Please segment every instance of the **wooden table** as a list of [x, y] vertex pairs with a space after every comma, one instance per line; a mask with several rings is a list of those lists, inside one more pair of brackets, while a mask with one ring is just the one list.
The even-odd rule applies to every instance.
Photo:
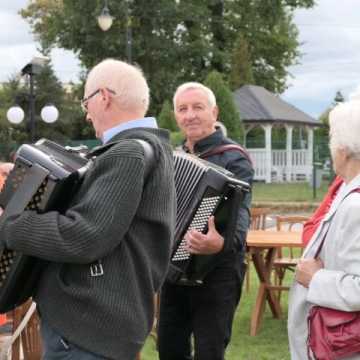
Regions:
[[254, 308], [252, 313], [251, 322], [250, 335], [255, 336], [259, 328], [265, 307], [266, 299], [275, 318], [281, 318], [281, 309], [278, 297], [274, 294], [273, 290], [277, 288], [272, 284], [271, 275], [272, 270], [277, 248], [282, 247], [302, 247], [301, 232], [295, 231], [275, 231], [249, 230], [247, 237], [247, 245], [251, 255], [260, 283]]

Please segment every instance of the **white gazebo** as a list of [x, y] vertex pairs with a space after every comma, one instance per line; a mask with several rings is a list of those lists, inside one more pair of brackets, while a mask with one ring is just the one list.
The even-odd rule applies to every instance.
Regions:
[[[266, 183], [286, 181], [290, 182], [295, 181], [308, 181], [312, 180], [313, 164], [314, 128], [321, 126], [320, 122], [284, 101], [278, 96], [261, 87], [252, 85], [245, 85], [234, 92], [234, 99], [240, 112], [240, 116], [243, 122], [245, 130], [245, 140], [244, 144], [247, 148], [253, 160], [255, 169], [255, 180], [265, 181]], [[277, 150], [272, 149], [272, 130], [275, 128], [284, 128], [286, 131], [286, 148]], [[260, 128], [264, 135], [264, 140], [265, 147], [252, 148], [247, 140], [251, 132]], [[302, 132], [307, 134], [306, 140], [301, 140], [301, 146], [297, 149], [293, 149], [293, 135], [294, 131]]]

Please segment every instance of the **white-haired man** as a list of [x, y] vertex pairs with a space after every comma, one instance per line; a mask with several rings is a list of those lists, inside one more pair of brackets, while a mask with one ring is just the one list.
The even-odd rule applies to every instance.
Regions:
[[[230, 340], [233, 316], [241, 294], [241, 289], [244, 273], [244, 260], [245, 240], [250, 218], [249, 214], [250, 194], [245, 200], [238, 214], [237, 231], [236, 236], [232, 239], [224, 239], [214, 226], [214, 218], [210, 218], [207, 234], [202, 234], [194, 230], [190, 231], [186, 236], [188, 251], [193, 254], [205, 255], [218, 253], [219, 260], [215, 268], [207, 274], [202, 285], [194, 287], [189, 287], [165, 282], [161, 292], [161, 300], [158, 345], [160, 360], [185, 360], [192, 359], [191, 335], [194, 334], [195, 360], [224, 360], [225, 349]], [[174, 108], [177, 124], [186, 137], [183, 147], [185, 151], [196, 155], [231, 171], [241, 180], [251, 183], [254, 171], [245, 151], [231, 140], [225, 137], [220, 128], [216, 128], [216, 122], [219, 112], [214, 94], [210, 89], [199, 83], [185, 83], [178, 88], [174, 96]]]
[[[173, 161], [168, 132], [157, 128], [155, 118], [144, 118], [149, 102], [149, 89], [143, 74], [138, 68], [120, 61], [108, 59], [95, 66], [88, 75], [82, 105], [99, 138], [106, 144], [96, 151], [97, 155], [92, 166], [87, 172], [79, 191], [74, 197], [68, 210], [63, 214], [54, 211], [42, 214], [30, 210], [0, 221], [0, 239], [8, 248], [49, 261], [39, 281], [35, 296], [41, 318], [41, 328], [44, 350], [43, 359], [75, 359], [79, 360], [112, 359], [133, 360], [143, 344], [152, 327], [153, 317], [153, 295], [160, 288], [166, 273], [170, 256], [175, 214], [175, 194], [173, 178]], [[142, 139], [153, 147], [155, 161], [146, 175], [147, 161], [143, 146], [135, 139]]]

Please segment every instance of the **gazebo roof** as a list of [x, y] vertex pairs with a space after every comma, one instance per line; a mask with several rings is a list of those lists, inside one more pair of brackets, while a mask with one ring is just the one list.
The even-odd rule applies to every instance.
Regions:
[[315, 119], [293, 106], [284, 101], [278, 96], [274, 94], [262, 87], [253, 85], [245, 85], [234, 92], [234, 99], [239, 109], [241, 118], [245, 123], [270, 122], [289, 123], [314, 126], [321, 126], [321, 122]]

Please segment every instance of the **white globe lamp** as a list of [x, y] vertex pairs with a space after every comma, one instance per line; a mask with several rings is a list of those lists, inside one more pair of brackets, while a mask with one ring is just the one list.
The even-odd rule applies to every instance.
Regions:
[[112, 25], [113, 21], [113, 17], [110, 14], [110, 12], [106, 2], [105, 1], [105, 5], [97, 19], [99, 27], [104, 31], [105, 31], [109, 30]]
[[19, 106], [14, 106], [10, 108], [9, 108], [7, 112], [7, 118], [11, 124], [20, 124], [23, 120], [25, 115], [23, 109]]
[[58, 119], [59, 113], [58, 109], [53, 105], [50, 104], [43, 107], [41, 111], [41, 117], [43, 121], [50, 124], [50, 123], [54, 123]]

